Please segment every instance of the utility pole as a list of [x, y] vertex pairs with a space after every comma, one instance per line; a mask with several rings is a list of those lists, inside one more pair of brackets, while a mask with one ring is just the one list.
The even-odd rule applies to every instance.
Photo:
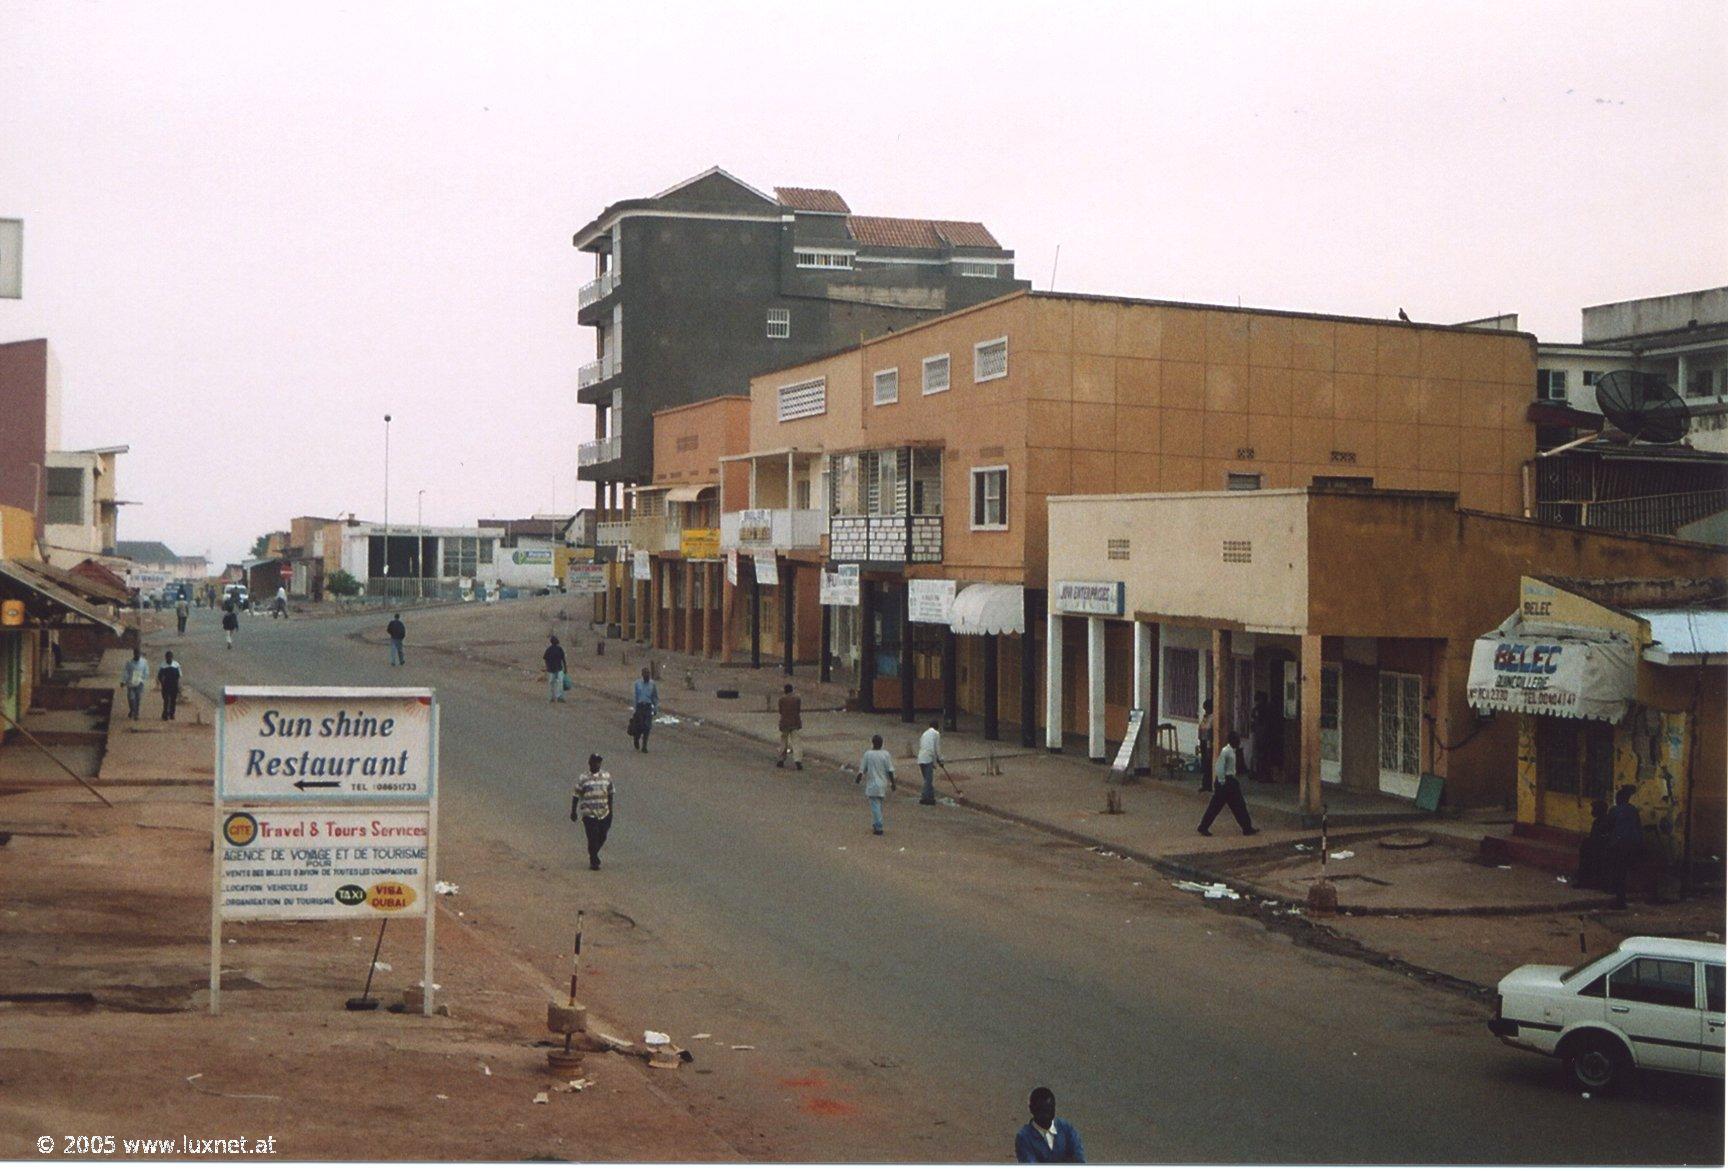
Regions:
[[419, 489], [417, 495], [416, 547], [414, 561], [416, 580], [416, 597], [423, 600], [423, 588], [424, 576], [421, 564], [424, 550], [423, 500], [426, 489]]
[[384, 534], [383, 561], [384, 591], [385, 598], [389, 597], [390, 558], [389, 485], [389, 435], [392, 416], [386, 412], [384, 416]]

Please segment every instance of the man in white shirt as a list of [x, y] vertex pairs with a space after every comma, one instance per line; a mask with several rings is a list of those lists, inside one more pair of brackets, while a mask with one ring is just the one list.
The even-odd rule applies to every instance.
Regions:
[[934, 770], [941, 763], [939, 719], [932, 719], [927, 728], [921, 735], [918, 748], [917, 759], [923, 777], [923, 785], [920, 801], [921, 805], [936, 805], [934, 785]]
[[1259, 833], [1253, 825], [1241, 791], [1237, 773], [1238, 769], [1239, 738], [1233, 730], [1228, 734], [1225, 745], [1219, 752], [1216, 764], [1214, 793], [1197, 830], [1203, 836], [1210, 836], [1210, 825], [1227, 804], [1245, 836]]
[[876, 734], [872, 739], [872, 748], [863, 753], [855, 783], [862, 782], [871, 809], [874, 835], [884, 835], [883, 812], [883, 802], [897, 787], [891, 756], [883, 747], [883, 738]]

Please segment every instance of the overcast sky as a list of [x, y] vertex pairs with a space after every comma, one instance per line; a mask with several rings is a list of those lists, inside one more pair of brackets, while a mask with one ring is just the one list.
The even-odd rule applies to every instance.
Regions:
[[572, 232], [613, 200], [648, 195], [717, 163], [751, 184], [836, 187], [859, 213], [984, 220], [1017, 256], [1024, 277], [1065, 290], [1379, 316], [1446, 322], [1512, 310], [1543, 339], [1577, 340], [1581, 305], [1728, 284], [1728, 4], [1486, 4], [954, 3], [164, 4], [0, 0], [0, 215], [26, 219], [24, 301], [0, 301], [0, 341], [49, 336], [64, 368], [66, 446], [124, 443], [122, 535], [227, 560], [296, 513], [383, 513], [383, 413], [392, 412], [391, 519], [412, 521], [420, 488], [428, 524], [571, 507], [577, 442], [590, 436], [593, 410], [575, 407], [575, 369], [593, 356], [593, 331], [575, 325], [576, 293], [592, 262], [569, 245]]

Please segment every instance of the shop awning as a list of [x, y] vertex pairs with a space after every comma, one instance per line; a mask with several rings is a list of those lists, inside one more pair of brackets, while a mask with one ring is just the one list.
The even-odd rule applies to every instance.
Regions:
[[668, 492], [666, 497], [669, 502], [688, 503], [697, 501], [703, 493], [716, 489], [717, 484], [683, 484], [672, 487]]
[[1473, 708], [1619, 723], [1636, 693], [1637, 653], [1627, 638], [1609, 630], [1592, 632], [1569, 627], [1563, 630], [1525, 624], [1516, 614], [1496, 629], [1474, 642], [1466, 695]]
[[1715, 659], [1710, 665], [1719, 667], [1728, 663], [1728, 611], [1699, 609], [1668, 609], [1664, 610], [1638, 610], [1634, 612], [1649, 623], [1654, 643], [1643, 652], [1645, 661], [1667, 666], [1699, 665]]
[[950, 616], [951, 629], [957, 634], [975, 635], [992, 634], [1025, 634], [1023, 587], [1019, 585], [996, 583], [976, 583], [964, 587], [956, 594]]
[[61, 609], [84, 618], [117, 634], [124, 634], [126, 628], [101, 614], [95, 604], [62, 587], [47, 576], [21, 562], [13, 560], [0, 560], [0, 576], [45, 599]]

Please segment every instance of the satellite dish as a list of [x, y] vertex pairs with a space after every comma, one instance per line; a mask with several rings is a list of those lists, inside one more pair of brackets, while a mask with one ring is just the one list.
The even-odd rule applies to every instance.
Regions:
[[1600, 376], [1594, 384], [1598, 407], [1608, 422], [1634, 440], [1662, 444], [1677, 442], [1688, 433], [1690, 414], [1687, 404], [1668, 384], [1655, 374], [1632, 370], [1617, 370]]

